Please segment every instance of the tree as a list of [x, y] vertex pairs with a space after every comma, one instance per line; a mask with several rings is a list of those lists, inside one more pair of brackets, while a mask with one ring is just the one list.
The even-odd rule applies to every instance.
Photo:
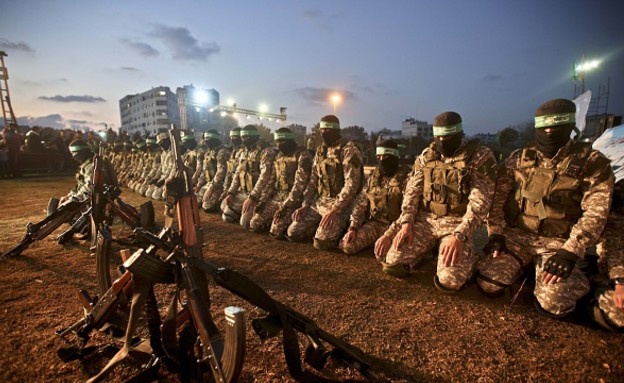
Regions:
[[273, 134], [270, 129], [263, 124], [262, 123], [260, 124], [256, 124], [257, 129], [260, 134], [260, 141], [262, 141], [266, 143], [272, 143], [273, 139]]
[[350, 140], [357, 141], [361, 141], [366, 140], [367, 134], [364, 128], [359, 126], [353, 125], [355, 126], [349, 126], [345, 128], [341, 129], [341, 135], [346, 138]]
[[306, 134], [302, 132], [306, 132], [306, 127], [302, 125], [298, 124], [291, 124], [287, 126], [293, 133], [295, 142], [299, 145], [305, 146], [306, 144]]
[[519, 136], [518, 131], [512, 127], [507, 127], [498, 132], [498, 141], [501, 147], [516, 147]]

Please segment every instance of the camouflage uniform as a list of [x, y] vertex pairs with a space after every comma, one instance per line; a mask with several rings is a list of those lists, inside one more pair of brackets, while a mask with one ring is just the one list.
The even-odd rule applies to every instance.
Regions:
[[389, 228], [389, 226], [401, 215], [401, 205], [410, 170], [407, 166], [401, 165], [391, 177], [382, 176], [378, 166], [368, 176], [364, 189], [357, 195], [350, 219], [349, 230], [354, 229], [356, 233], [356, 237], [351, 243], [347, 243], [345, 235], [339, 244], [339, 248], [347, 254], [354, 254], [360, 251], [373, 246], [378, 238], [382, 236]]
[[[455, 233], [463, 234], [466, 238], [463, 244], [463, 253], [460, 261], [453, 266], [444, 266], [442, 254], [438, 254], [436, 281], [442, 288], [455, 291], [463, 288], [472, 277], [478, 257], [473, 250], [473, 235], [484, 220], [490, 207], [494, 190], [495, 168], [496, 162], [492, 151], [475, 140], [462, 140], [452, 157], [443, 157], [432, 143], [417, 159], [404, 196], [401, 215], [398, 221], [401, 225], [407, 223], [413, 223], [413, 239], [411, 245], [404, 243], [397, 249], [393, 246], [387, 253], [383, 270], [394, 275], [392, 270], [398, 268], [409, 269], [415, 267], [434, 246], [447, 240]], [[385, 234], [390, 237], [396, 235], [401, 226], [393, 225]]]
[[[94, 157], [91, 157], [80, 165], [75, 177], [76, 179], [76, 185], [65, 197], [66, 200], [82, 201], [91, 198], [93, 179], [93, 173], [95, 165]], [[106, 185], [118, 185], [116, 174], [112, 164], [105, 158], [103, 163], [104, 181]]]
[[[261, 196], [259, 202], [261, 209], [256, 209], [250, 222], [250, 229], [255, 232], [263, 231], [270, 227], [270, 235], [279, 238], [285, 237], [287, 228], [292, 222], [291, 216], [295, 209], [301, 205], [303, 194], [310, 178], [312, 163], [312, 158], [306, 148], [299, 147], [290, 155], [286, 155], [279, 151], [274, 162], [270, 183]], [[277, 217], [274, 215], [279, 211]]]
[[175, 161], [171, 150], [167, 150], [162, 152], [161, 159], [161, 175], [159, 180], [153, 186], [152, 192], [153, 193], [149, 194], [149, 187], [148, 189], [147, 196], [157, 200], [164, 200], [164, 184], [165, 180], [175, 175], [176, 170]]
[[[290, 225], [287, 231], [288, 239], [294, 241], [302, 241], [314, 236], [314, 244], [316, 248], [328, 249], [336, 246], [347, 225], [355, 197], [360, 190], [363, 179], [362, 157], [360, 151], [354, 143], [344, 138], [340, 138], [333, 146], [329, 147], [323, 143], [316, 152], [313, 163], [311, 176], [305, 191], [302, 206], [308, 208], [304, 216]], [[329, 228], [320, 228], [319, 224], [323, 216], [333, 209], [337, 209], [338, 213], [337, 217]]]
[[477, 283], [486, 294], [496, 294], [519, 278], [524, 267], [535, 261], [536, 284], [534, 293], [541, 308], [554, 316], [563, 316], [574, 310], [576, 302], [589, 291], [589, 280], [576, 265], [570, 276], [553, 285], [544, 284], [541, 277], [546, 261], [561, 248], [583, 258], [588, 246], [597, 242], [607, 220], [614, 181], [614, 177], [609, 165], [609, 160], [599, 152], [591, 149], [589, 144], [578, 143], [569, 140], [551, 160], [534, 147], [529, 147], [515, 151], [499, 168], [494, 199], [487, 221], [489, 235], [504, 235], [508, 251], [494, 259], [490, 254], [479, 263]]
[[256, 204], [264, 190], [268, 187], [271, 176], [275, 152], [273, 148], [265, 144], [256, 143], [249, 148], [244, 148], [239, 157], [239, 162], [233, 177], [232, 182], [228, 190], [228, 194], [234, 197], [232, 201], [229, 205], [224, 200], [221, 205], [222, 215], [224, 221], [229, 222], [235, 222], [238, 218], [242, 227], [248, 229], [253, 213], [254, 207], [253, 205], [245, 215], [241, 214], [244, 201], [250, 197]]
[[200, 173], [197, 179], [197, 185], [198, 191], [197, 195], [203, 211], [213, 211], [217, 209], [219, 205], [219, 199], [224, 189], [224, 183], [228, 169], [228, 160], [232, 153], [229, 148], [222, 146], [210, 149], [204, 154]]
[[[228, 191], [230, 187], [235, 176], [237, 167], [240, 160], [240, 156], [241, 156], [245, 149], [243, 145], [239, 145], [231, 148], [231, 153], [227, 161], [227, 169], [223, 183], [223, 190]], [[222, 204], [221, 210], [223, 206]]]
[[163, 151], [160, 147], [151, 151], [150, 152], [149, 160], [146, 167], [146, 174], [144, 177], [143, 182], [135, 189], [139, 194], [146, 197], [150, 196], [147, 192], [150, 186], [155, 182], [160, 179], [162, 168], [162, 157]]

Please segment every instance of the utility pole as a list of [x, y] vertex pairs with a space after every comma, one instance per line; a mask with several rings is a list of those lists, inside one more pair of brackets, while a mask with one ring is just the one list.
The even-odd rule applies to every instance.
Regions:
[[17, 126], [17, 122], [10, 102], [10, 98], [8, 85], [8, 81], [9, 77], [7, 69], [4, 62], [4, 57], [8, 55], [4, 51], [0, 51], [0, 103], [2, 106], [2, 114], [4, 122], [4, 126]]

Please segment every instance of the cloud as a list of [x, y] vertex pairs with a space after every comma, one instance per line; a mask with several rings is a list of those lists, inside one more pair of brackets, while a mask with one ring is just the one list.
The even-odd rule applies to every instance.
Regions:
[[33, 53], [35, 52], [33, 48], [32, 48], [27, 44], [22, 42], [18, 43], [12, 42], [6, 39], [2, 38], [0, 38], [0, 49], [9, 51], [12, 50], [25, 52], [29, 53]]
[[66, 96], [57, 95], [52, 97], [46, 96], [41, 96], [37, 98], [39, 99], [49, 101], [61, 102], [65, 103], [74, 102], [94, 103], [101, 102], [106, 102], [105, 98], [87, 95], [80, 96], [76, 95], [72, 95]]
[[310, 21], [314, 24], [321, 29], [328, 31], [333, 30], [334, 25], [340, 21], [341, 15], [337, 13], [333, 14], [325, 14], [322, 10], [313, 8], [311, 9], [306, 9], [301, 12], [302, 17]]
[[124, 70], [122, 71], [136, 72], [140, 71], [140, 69], [133, 67], [121, 67], [118, 69]]
[[68, 80], [65, 78], [58, 78], [60, 79], [55, 79], [47, 81], [40, 81], [24, 80], [20, 81], [20, 84], [24, 86], [40, 87], [42, 86], [58, 84], [63, 83], [68, 83]]
[[[18, 126], [34, 126], [51, 127], [57, 129], [90, 130], [100, 130], [102, 126], [107, 126], [107, 123], [87, 120], [69, 119], [65, 119], [61, 114], [49, 114], [51, 115], [34, 117], [32, 116], [27, 116], [17, 117]], [[87, 111], [82, 113], [88, 113]]]
[[51, 115], [35, 117], [27, 116], [17, 117], [17, 121], [18, 125], [51, 127], [57, 129], [64, 129], [66, 126], [63, 117], [59, 114], [51, 114]]
[[212, 56], [220, 52], [220, 46], [215, 42], [200, 42], [194, 37], [193, 37], [188, 29], [183, 27], [170, 27], [163, 25], [157, 25], [152, 35], [162, 41], [171, 51], [174, 59], [186, 61], [206, 61]]
[[306, 87], [295, 89], [292, 92], [298, 96], [306, 102], [310, 102], [316, 104], [326, 104], [331, 101], [329, 101], [332, 94], [336, 93], [340, 93], [343, 100], [352, 100], [356, 99], [356, 95], [351, 92], [342, 90], [338, 91], [334, 89], [324, 88]]
[[126, 38], [121, 38], [121, 42], [125, 44], [128, 48], [141, 56], [146, 57], [154, 57], [159, 55], [159, 51], [154, 48], [150, 45], [146, 43], [134, 41]]
[[486, 82], [490, 83], [494, 82], [501, 81], [504, 79], [504, 76], [495, 74], [489, 74], [485, 76], [484, 75], [483, 81]]

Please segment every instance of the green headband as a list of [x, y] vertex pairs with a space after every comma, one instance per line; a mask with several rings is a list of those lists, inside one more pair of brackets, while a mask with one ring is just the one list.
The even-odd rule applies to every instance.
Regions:
[[337, 122], [321, 121], [320, 124], [320, 129], [340, 129], [340, 124]]
[[[218, 134], [211, 132], [206, 132], [203, 134], [203, 138], [206, 139], [220, 139], [220, 137]], [[232, 132], [230, 132], [230, 136], [232, 136]]]
[[434, 136], [446, 136], [458, 133], [463, 132], [463, 126], [461, 122], [459, 123], [454, 125], [448, 126], [433, 126], [433, 132]]
[[145, 147], [146, 143], [145, 141], [140, 141], [136, 143], [136, 145], [138, 148], [142, 148]]
[[241, 132], [240, 136], [243, 137], [259, 136], [260, 135], [258, 131], [257, 130], [253, 130], [249, 129], [251, 130], [241, 130]]
[[195, 140], [195, 139], [194, 135], [187, 135], [182, 137], [182, 141], [190, 141]]
[[74, 153], [78, 152], [82, 150], [91, 150], [91, 147], [87, 145], [71, 145], [73, 146], [69, 146], [69, 148], [70, 152]]
[[241, 135], [241, 131], [239, 130], [231, 130], [229, 134], [231, 138], [232, 137], [240, 137]]
[[379, 146], [377, 147], [376, 148], [376, 155], [379, 156], [388, 155], [392, 155], [398, 157], [399, 157], [399, 150], [394, 148], [391, 148]]
[[544, 128], [561, 125], [575, 123], [575, 113], [564, 113], [562, 114], [557, 114], [547, 115], [535, 117], [535, 128], [539, 129], [540, 128]]
[[156, 144], [156, 140], [152, 138], [149, 138], [145, 140], [146, 144]]
[[280, 140], [290, 140], [294, 139], [294, 136], [292, 132], [274, 132], [274, 139], [275, 141]]

